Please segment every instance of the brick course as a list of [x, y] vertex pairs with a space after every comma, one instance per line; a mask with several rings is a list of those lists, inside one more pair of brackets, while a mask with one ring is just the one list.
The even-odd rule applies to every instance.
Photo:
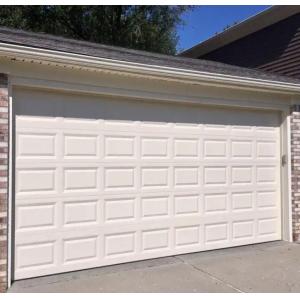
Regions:
[[7, 245], [8, 237], [7, 231], [8, 203], [8, 195], [7, 191], [8, 175], [8, 113], [8, 79], [6, 74], [0, 74], [0, 292], [5, 292], [7, 288], [7, 271], [8, 267], [7, 255], [8, 249]]

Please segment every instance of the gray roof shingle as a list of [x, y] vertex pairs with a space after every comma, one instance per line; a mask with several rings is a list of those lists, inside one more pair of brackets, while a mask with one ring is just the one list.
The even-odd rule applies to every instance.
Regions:
[[225, 64], [201, 59], [197, 59], [153, 53], [149, 52], [118, 47], [83, 41], [60, 37], [43, 33], [35, 33], [27, 31], [13, 29], [5, 27], [0, 27], [0, 42], [37, 48], [53, 50], [63, 52], [85, 55], [102, 58], [153, 65], [155, 65], [203, 72], [214, 73], [266, 80], [300, 84], [299, 79], [282, 76], [266, 72], [240, 67]]

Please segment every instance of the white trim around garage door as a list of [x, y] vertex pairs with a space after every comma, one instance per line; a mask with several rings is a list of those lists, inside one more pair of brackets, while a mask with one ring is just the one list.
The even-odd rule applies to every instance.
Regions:
[[282, 111], [281, 137], [281, 155], [282, 159], [281, 174], [281, 182], [282, 216], [282, 239], [285, 241], [293, 242], [292, 231], [292, 210], [291, 187], [291, 158], [290, 123], [289, 109]]
[[12, 88], [11, 79], [12, 78], [8, 77], [8, 114], [9, 118], [8, 122], [9, 126], [9, 134], [8, 166], [8, 229], [7, 227], [8, 232], [7, 236], [8, 238], [7, 269], [7, 288], [10, 288], [11, 284], [12, 274], [13, 269], [12, 260], [13, 246], [12, 248], [14, 226], [13, 225], [13, 213], [12, 209], [13, 199], [13, 146], [12, 148], [13, 142], [13, 105]]

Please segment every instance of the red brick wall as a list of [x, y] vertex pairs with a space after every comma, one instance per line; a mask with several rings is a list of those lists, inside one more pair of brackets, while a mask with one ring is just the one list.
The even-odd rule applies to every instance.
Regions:
[[293, 237], [294, 241], [300, 241], [300, 105], [293, 105], [291, 112], [291, 166], [292, 172], [291, 176], [292, 184], [292, 215]]
[[8, 91], [7, 76], [4, 74], [0, 74], [0, 292], [4, 292], [7, 288], [7, 252], [8, 248], [7, 245], [8, 237], [7, 233], [8, 227], [7, 228], [8, 208], [8, 195], [7, 191], [8, 185], [8, 135], [9, 137], [8, 129]]

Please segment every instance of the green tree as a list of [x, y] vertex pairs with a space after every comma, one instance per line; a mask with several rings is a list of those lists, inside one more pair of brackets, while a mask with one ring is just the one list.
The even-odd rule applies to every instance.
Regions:
[[5, 26], [37, 32], [43, 32], [72, 38], [118, 46], [168, 54], [175, 54], [178, 40], [177, 30], [177, 26], [183, 24], [181, 18], [183, 13], [190, 9], [190, 6], [135, 6], [131, 5], [113, 6], [58, 6], [51, 5], [47, 6], [0, 6], [0, 26]]

